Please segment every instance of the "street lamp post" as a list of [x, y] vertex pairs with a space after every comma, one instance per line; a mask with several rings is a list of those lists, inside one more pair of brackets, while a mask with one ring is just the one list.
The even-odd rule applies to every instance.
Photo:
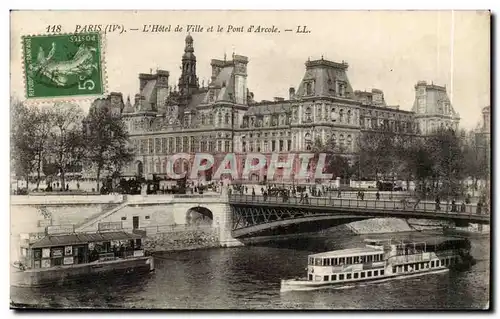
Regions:
[[390, 198], [392, 201], [393, 196], [394, 184], [394, 173], [395, 172], [391, 171], [391, 180], [392, 178], [391, 187], [391, 191]]

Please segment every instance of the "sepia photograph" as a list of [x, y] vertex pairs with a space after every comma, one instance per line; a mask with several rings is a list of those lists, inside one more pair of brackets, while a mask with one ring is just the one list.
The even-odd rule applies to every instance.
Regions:
[[10, 309], [165, 310], [490, 310], [491, 291], [491, 75], [491, 11], [313, 11], [56, 11], [10, 11]]

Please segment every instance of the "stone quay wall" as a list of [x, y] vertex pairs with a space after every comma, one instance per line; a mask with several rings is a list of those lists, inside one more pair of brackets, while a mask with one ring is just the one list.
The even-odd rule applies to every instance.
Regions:
[[143, 241], [143, 245], [145, 249], [152, 252], [169, 251], [190, 250], [222, 247], [219, 236], [219, 229], [204, 227], [206, 228], [183, 230], [169, 232], [149, 234]]

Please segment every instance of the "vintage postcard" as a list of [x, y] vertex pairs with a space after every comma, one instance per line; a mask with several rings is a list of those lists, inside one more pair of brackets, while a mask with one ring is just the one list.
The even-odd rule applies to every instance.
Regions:
[[490, 244], [491, 202], [490, 11], [12, 11], [10, 57], [11, 78], [10, 275], [10, 305], [16, 309], [205, 309], [450, 310], [486, 310], [490, 308], [491, 259]]

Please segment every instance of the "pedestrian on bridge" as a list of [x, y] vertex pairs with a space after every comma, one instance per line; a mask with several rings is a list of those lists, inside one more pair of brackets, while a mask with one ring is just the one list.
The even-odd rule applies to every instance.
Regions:
[[338, 198], [341, 198], [341, 191], [339, 188], [337, 195]]
[[440, 200], [439, 196], [436, 196], [436, 200], [435, 201], [436, 205], [435, 207], [436, 211], [440, 211]]
[[482, 201], [479, 201], [477, 204], [477, 214], [480, 215], [482, 211], [482, 207], [483, 205]]
[[380, 194], [378, 190], [376, 193], [376, 200], [380, 200]]
[[451, 205], [451, 212], [457, 212], [457, 208], [455, 200], [453, 198]]
[[304, 202], [305, 204], [309, 204], [308, 199], [309, 197], [307, 193], [306, 193], [304, 197]]

